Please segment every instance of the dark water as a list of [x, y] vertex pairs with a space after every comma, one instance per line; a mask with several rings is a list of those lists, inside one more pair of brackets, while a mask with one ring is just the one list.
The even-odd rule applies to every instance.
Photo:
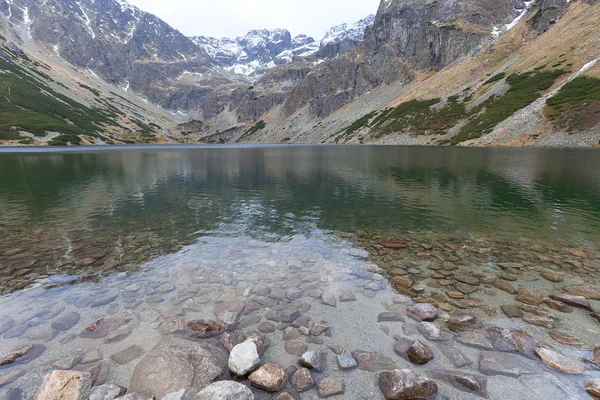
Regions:
[[313, 226], [327, 230], [352, 231], [359, 229], [399, 232], [414, 231], [455, 232], [493, 232], [508, 235], [548, 238], [565, 238], [575, 241], [596, 241], [600, 236], [600, 152], [592, 150], [420, 148], [416, 147], [251, 147], [159, 149], [147, 148], [119, 151], [19, 154], [0, 154], [0, 226], [5, 236], [17, 231], [27, 234], [27, 229], [47, 227], [60, 236], [88, 236], [111, 237], [143, 234], [160, 237], [166, 235], [179, 240], [209, 232], [279, 238], [310, 230]]
[[[550, 294], [584, 293], [597, 313], [600, 303], [600, 150], [423, 148], [413, 147], [246, 146], [242, 147], [131, 147], [51, 152], [46, 149], [9, 149], [0, 155], [0, 362], [6, 350], [29, 344], [36, 345], [26, 357], [0, 367], [0, 398], [15, 389], [30, 399], [51, 369], [104, 367], [104, 381], [133, 386], [136, 365], [155, 344], [174, 335], [187, 335], [186, 322], [200, 318], [221, 320], [236, 334], [261, 329], [271, 343], [261, 359], [286, 367], [297, 364], [299, 355], [289, 350], [273, 316], [284, 311], [296, 312], [311, 322], [324, 321], [331, 330], [318, 337], [297, 335], [295, 345], [330, 353], [325, 371], [312, 373], [316, 380], [326, 377], [346, 381], [345, 394], [337, 398], [383, 399], [375, 373], [360, 370], [340, 371], [327, 345], [342, 348], [345, 355], [357, 349], [382, 353], [400, 368], [417, 368], [394, 351], [396, 337], [422, 340], [432, 348], [435, 358], [415, 371], [422, 373], [458, 367], [441, 345], [462, 351], [472, 362], [461, 371], [487, 376], [487, 398], [505, 400], [562, 398], [585, 399], [584, 380], [600, 378], [599, 368], [581, 362], [590, 358], [600, 333], [598, 322], [587, 309], [542, 303]], [[496, 329], [526, 331], [529, 339], [576, 362], [582, 373], [570, 376], [544, 365], [533, 353], [514, 355], [495, 343], [484, 350], [463, 341], [446, 323], [453, 312], [467, 312], [477, 321], [466, 329], [487, 333]], [[407, 312], [416, 302], [436, 304], [441, 314], [436, 322], [445, 335], [437, 340], [426, 339]], [[513, 358], [529, 371], [521, 375], [488, 372], [475, 360], [499, 355]], [[438, 379], [439, 398], [475, 400], [482, 397]], [[89, 328], [102, 320], [111, 330], [107, 336], [90, 337]], [[523, 310], [521, 317], [507, 318], [502, 305], [512, 305]], [[379, 320], [382, 312], [400, 314], [404, 322]], [[136, 345], [139, 354], [123, 362], [122, 353]], [[302, 400], [319, 399], [315, 388], [300, 394]], [[399, 249], [383, 244], [396, 237], [405, 242]], [[271, 395], [252, 387], [257, 399], [271, 399]]]

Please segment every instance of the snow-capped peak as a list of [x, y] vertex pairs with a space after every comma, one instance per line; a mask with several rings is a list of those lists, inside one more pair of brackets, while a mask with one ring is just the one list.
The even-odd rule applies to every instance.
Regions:
[[351, 24], [346, 24], [346, 23], [332, 27], [325, 35], [321, 42], [324, 46], [326, 44], [339, 42], [346, 39], [362, 41], [364, 37], [364, 33], [366, 28], [374, 23], [375, 19], [375, 15], [370, 15], [365, 18]]

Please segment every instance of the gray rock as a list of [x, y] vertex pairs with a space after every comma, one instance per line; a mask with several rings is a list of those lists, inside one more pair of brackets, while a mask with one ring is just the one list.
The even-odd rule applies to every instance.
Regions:
[[337, 355], [337, 360], [339, 367], [343, 370], [351, 370], [357, 367], [358, 365], [355, 359], [351, 357], [342, 355]]
[[356, 350], [351, 353], [353, 358], [357, 361], [359, 369], [372, 372], [397, 369], [398, 367], [396, 363], [388, 357], [376, 352], [369, 352], [361, 350]]
[[245, 386], [243, 384], [231, 381], [219, 381], [208, 386], [199, 393], [194, 400], [254, 400], [254, 396], [250, 390]]
[[461, 352], [454, 346], [452, 346], [446, 343], [439, 343], [437, 346], [438, 349], [443, 356], [449, 360], [452, 365], [456, 368], [461, 368], [465, 366], [471, 365], [473, 363], [465, 354]]
[[179, 391], [168, 394], [161, 399], [163, 400], [187, 400], [187, 395], [185, 389], [184, 389], [179, 390]]
[[34, 345], [32, 344], [28, 344], [11, 349], [7, 353], [0, 355], [0, 366], [8, 365], [14, 362], [18, 359], [26, 355], [29, 351], [33, 349]]
[[475, 393], [482, 397], [487, 398], [487, 377], [485, 376], [468, 373], [462, 371], [440, 370], [433, 370], [425, 372], [426, 376], [432, 379], [445, 381], [450, 383], [455, 387], [460, 390], [471, 393]]
[[383, 312], [379, 314], [377, 318], [378, 322], [404, 322], [404, 317], [400, 314], [392, 312]]
[[96, 386], [92, 388], [89, 400], [113, 400], [120, 396], [122, 396], [126, 393], [127, 389], [117, 385], [111, 384], [105, 384], [107, 385]]
[[319, 397], [324, 398], [344, 394], [345, 390], [345, 382], [336, 380], [329, 378], [325, 378], [320, 380], [317, 384]]
[[433, 321], [437, 318], [438, 314], [438, 310], [432, 305], [427, 303], [419, 303], [409, 309], [408, 315], [417, 320], [418, 321], [429, 321], [429, 322]]
[[429, 322], [423, 321], [419, 323], [418, 328], [422, 335], [426, 338], [430, 340], [440, 340], [442, 337], [442, 332], [438, 325], [433, 322]]
[[502, 375], [514, 377], [517, 377], [523, 374], [531, 374], [540, 372], [536, 368], [524, 363], [519, 357], [504, 353], [484, 351], [480, 353], [479, 365], [479, 369], [481, 373], [488, 375]]
[[176, 337], [168, 337], [163, 339], [139, 361], [133, 372], [130, 387], [131, 391], [148, 391], [160, 397], [177, 390], [184, 388], [191, 398], [208, 385], [224, 375], [227, 370], [228, 355], [218, 342], [208, 339], [198, 342]]
[[142, 392], [137, 392], [129, 393], [123, 396], [117, 398], [116, 400], [156, 400], [156, 397], [150, 393], [146, 391], [140, 391]]
[[314, 381], [311, 375], [309, 370], [305, 368], [300, 368], [291, 376], [290, 381], [293, 386], [300, 392], [303, 392], [308, 390], [314, 386]]
[[335, 298], [331, 292], [323, 292], [321, 296], [321, 302], [322, 304], [334, 307], [336, 307], [337, 304]]
[[327, 353], [323, 351], [307, 351], [301, 356], [300, 363], [304, 366], [310, 369], [313, 369], [318, 372], [322, 372], [325, 370], [327, 361]]
[[256, 344], [250, 340], [246, 340], [246, 341], [235, 346], [230, 353], [228, 362], [229, 370], [234, 374], [238, 376], [243, 376], [254, 370], [259, 364], [260, 360]]
[[111, 359], [118, 364], [122, 365], [127, 364], [132, 361], [141, 357], [144, 353], [144, 349], [137, 345], [132, 345], [127, 348], [120, 351], [112, 355]]
[[81, 317], [77, 312], [70, 312], [57, 318], [53, 321], [51, 325], [53, 329], [61, 331], [65, 331], [70, 329], [78, 323]]

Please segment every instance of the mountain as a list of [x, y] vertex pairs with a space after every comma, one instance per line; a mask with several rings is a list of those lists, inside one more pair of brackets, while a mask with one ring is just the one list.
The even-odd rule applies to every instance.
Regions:
[[428, 0], [382, 0], [376, 15], [356, 23], [332, 28], [319, 42], [305, 35], [293, 37], [287, 30], [255, 30], [238, 39], [188, 38], [159, 19], [119, 0], [48, 0], [42, 3], [32, 0], [0, 0], [0, 69], [9, 73], [0, 74], [0, 139], [5, 143], [116, 143], [147, 142], [354, 143], [448, 145], [544, 145], [599, 146], [600, 137], [600, 51], [600, 9], [599, 0], [463, 0], [457, 3]]
[[374, 22], [375, 16], [371, 15], [354, 23], [335, 26], [328, 30], [322, 40], [318, 41], [309, 36], [302, 34], [292, 37], [289, 31], [282, 29], [269, 30], [265, 29], [249, 31], [245, 36], [234, 39], [228, 38], [219, 39], [211, 37], [199, 36], [191, 37], [192, 41], [215, 60], [216, 64], [228, 71], [247, 76], [253, 81], [257, 79], [274, 66], [281, 65], [291, 62], [295, 57], [308, 57], [316, 54], [316, 61], [335, 57], [343, 52], [350, 50], [363, 40], [365, 29]]

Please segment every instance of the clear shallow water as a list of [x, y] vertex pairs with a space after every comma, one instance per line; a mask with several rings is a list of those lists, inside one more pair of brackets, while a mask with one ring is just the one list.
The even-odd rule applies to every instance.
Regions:
[[[81, 151], [0, 154], [0, 283], [4, 295], [0, 300], [0, 322], [4, 322], [2, 349], [25, 343], [44, 344], [45, 352], [27, 364], [16, 363], [0, 368], [0, 376], [27, 368], [25, 373], [6, 385], [33, 393], [54, 360], [98, 349], [109, 368], [108, 381], [127, 386], [137, 359], [121, 366], [109, 356], [140, 342], [145, 352], [162, 337], [160, 322], [172, 319], [220, 318], [218, 295], [228, 290], [247, 305], [238, 318], [242, 331], [255, 330], [273, 307], [301, 308], [314, 321], [325, 319], [332, 327], [322, 343], [306, 343], [312, 350], [341, 345], [346, 353], [360, 348], [385, 354], [400, 366], [423, 371], [455, 367], [429, 342], [437, 357], [425, 366], [416, 368], [393, 352], [394, 336], [421, 337], [413, 330], [416, 321], [377, 323], [378, 313], [399, 308], [394, 302], [399, 282], [389, 281], [390, 269], [399, 266], [413, 283], [414, 298], [449, 305], [448, 313], [463, 309], [478, 317], [477, 330], [497, 326], [526, 330], [537, 340], [573, 358], [586, 358], [597, 343], [599, 324], [580, 308], [568, 314], [542, 309], [553, 316], [556, 329], [580, 338], [582, 347], [565, 346], [548, 338], [548, 329], [504, 316], [499, 305], [515, 303], [514, 296], [483, 282], [466, 299], [481, 302], [471, 308], [437, 296], [457, 286], [451, 274], [435, 277], [442, 262], [455, 262], [459, 272], [501, 275], [500, 262], [520, 263], [515, 287], [538, 291], [545, 296], [562, 287], [584, 284], [597, 288], [600, 229], [600, 153], [595, 151], [540, 149], [461, 149], [457, 148], [274, 146], [270, 147], [176, 148], [139, 148], [115, 151]], [[521, 357], [540, 374], [513, 378], [497, 375], [488, 377], [489, 398], [498, 398], [507, 382], [515, 388], [504, 398], [518, 398], [522, 390], [542, 391], [539, 398], [564, 393], [585, 398], [580, 377], [566, 376], [543, 366], [538, 359]], [[379, 398], [375, 373], [337, 371], [332, 352], [325, 373], [316, 375], [346, 380], [346, 398]], [[100, 317], [123, 318], [116, 330], [124, 334], [113, 340], [72, 337]], [[266, 334], [272, 342], [263, 359], [280, 363], [285, 369], [299, 358], [284, 350], [281, 330]], [[265, 286], [284, 289], [299, 288], [303, 295], [297, 299], [277, 299], [277, 305], [255, 305]], [[80, 320], [64, 332], [52, 327], [52, 322], [68, 313], [78, 313]], [[479, 351], [449, 339], [450, 344], [469, 354], [475, 363], [464, 369], [477, 374]], [[477, 398], [450, 386], [440, 383], [440, 397]], [[401, 238], [408, 243], [403, 251], [381, 248], [380, 239]], [[338, 299], [336, 307], [321, 304], [317, 291], [331, 293]], [[562, 276], [562, 282], [552, 283], [538, 277], [543, 270]], [[356, 302], [339, 302], [340, 293], [355, 292]], [[314, 388], [300, 398], [318, 398]], [[356, 323], [356, 315], [369, 315], [362, 323]], [[93, 306], [96, 299], [107, 299], [107, 304]]]

